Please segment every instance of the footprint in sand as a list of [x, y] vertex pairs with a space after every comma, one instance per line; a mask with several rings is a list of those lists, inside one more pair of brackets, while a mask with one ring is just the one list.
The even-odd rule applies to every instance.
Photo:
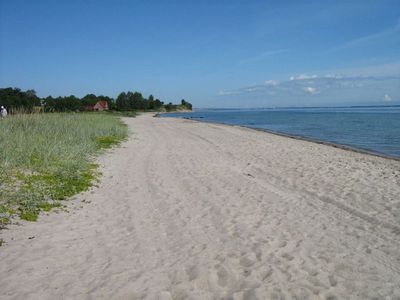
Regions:
[[257, 259], [255, 254], [253, 253], [252, 253], [245, 256], [240, 259], [240, 265], [243, 267], [248, 268], [254, 265]]
[[224, 266], [220, 266], [218, 269], [217, 273], [218, 279], [218, 283], [220, 286], [225, 287], [227, 286], [229, 277], [229, 273], [228, 272]]
[[193, 265], [186, 267], [186, 273], [188, 277], [189, 281], [192, 281], [196, 279], [199, 275], [199, 269], [196, 265]]
[[281, 241], [278, 245], [278, 247], [282, 248], [285, 247], [286, 247], [287, 243], [287, 241]]

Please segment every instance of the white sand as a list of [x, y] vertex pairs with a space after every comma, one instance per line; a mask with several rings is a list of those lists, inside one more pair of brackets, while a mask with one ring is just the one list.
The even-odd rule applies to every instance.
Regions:
[[0, 234], [7, 244], [0, 247], [0, 299], [374, 299], [400, 299], [400, 162], [278, 136], [248, 129], [143, 115], [133, 119], [125, 119], [133, 134], [121, 147], [101, 157], [104, 175], [100, 187], [78, 196], [68, 204], [70, 212], [42, 216], [37, 223], [24, 222], [22, 226], [12, 226]]

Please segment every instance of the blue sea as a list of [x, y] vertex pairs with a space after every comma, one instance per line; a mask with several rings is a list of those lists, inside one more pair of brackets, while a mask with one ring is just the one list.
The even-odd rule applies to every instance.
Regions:
[[165, 117], [173, 117], [188, 118], [200, 121], [236, 125], [267, 130], [273, 132], [280, 133], [332, 143], [368, 151], [387, 156], [400, 158], [400, 106], [378, 106], [374, 107], [305, 108], [247, 109], [200, 109], [190, 113], [175, 113], [161, 115]]

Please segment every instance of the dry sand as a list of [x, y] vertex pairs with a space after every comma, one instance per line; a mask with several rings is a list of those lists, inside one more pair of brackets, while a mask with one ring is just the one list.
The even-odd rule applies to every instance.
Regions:
[[125, 120], [132, 132], [131, 138], [120, 147], [99, 158], [104, 176], [99, 187], [78, 196], [68, 204], [69, 211], [41, 217], [39, 221], [11, 227], [0, 234], [7, 244], [0, 247], [0, 299], [400, 299], [400, 162], [274, 135], [249, 129], [143, 115]]

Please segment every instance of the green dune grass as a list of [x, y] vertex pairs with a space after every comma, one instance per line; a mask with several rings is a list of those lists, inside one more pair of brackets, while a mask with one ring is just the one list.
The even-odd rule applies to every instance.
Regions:
[[97, 167], [93, 162], [93, 157], [102, 150], [118, 143], [127, 137], [127, 128], [118, 117], [105, 113], [54, 113], [52, 114], [22, 114], [0, 119], [0, 228], [9, 222], [12, 216], [17, 215], [23, 219], [31, 221], [36, 220], [40, 211], [47, 211], [54, 207], [60, 206], [60, 201], [75, 194], [88, 189], [98, 177]]

